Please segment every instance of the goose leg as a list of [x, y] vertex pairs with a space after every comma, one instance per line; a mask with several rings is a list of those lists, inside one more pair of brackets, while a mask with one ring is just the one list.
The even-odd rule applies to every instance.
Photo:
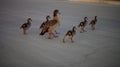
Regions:
[[59, 36], [57, 36], [53, 33], [50, 34], [54, 35], [52, 36], [56, 38], [57, 37]]
[[73, 39], [71, 37], [71, 42], [74, 43]]
[[48, 39], [51, 39], [51, 33], [49, 33]]
[[24, 28], [23, 30], [23, 34], [25, 35], [26, 34], [26, 30]]
[[64, 44], [65, 42], [65, 37], [64, 35], [63, 42]]
[[87, 32], [85, 29], [85, 25], [83, 28], [83, 32]]
[[84, 29], [82, 26], [81, 29], [80, 33], [83, 33]]
[[55, 33], [58, 34], [60, 34], [56, 31], [55, 29]]
[[65, 39], [63, 39], [63, 43], [65, 43]]
[[80, 33], [82, 33], [82, 27], [80, 27]]
[[84, 28], [83, 31], [83, 32], [87, 32]]
[[95, 26], [93, 24], [92, 26], [92, 30], [95, 30]]
[[93, 30], [95, 30], [95, 26], [93, 26]]

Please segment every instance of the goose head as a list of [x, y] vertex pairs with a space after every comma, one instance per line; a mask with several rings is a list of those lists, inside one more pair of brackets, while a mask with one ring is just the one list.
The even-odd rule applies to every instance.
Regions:
[[73, 26], [73, 29], [74, 31], [77, 30], [76, 26]]
[[84, 17], [84, 20], [88, 20], [88, 18], [86, 17]]
[[48, 16], [46, 16], [46, 19], [49, 20], [51, 18], [48, 14]]
[[95, 19], [97, 19], [97, 16], [95, 16]]
[[57, 16], [57, 14], [61, 14], [58, 9], [55, 9], [53, 12], [53, 16]]
[[28, 22], [32, 22], [32, 19], [30, 18], [27, 19]]

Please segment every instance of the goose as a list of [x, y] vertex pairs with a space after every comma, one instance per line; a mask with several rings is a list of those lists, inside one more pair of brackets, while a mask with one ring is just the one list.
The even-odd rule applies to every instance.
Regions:
[[95, 26], [97, 21], [97, 16], [95, 16], [93, 20], [88, 24], [91, 25], [91, 29], [94, 30], [95, 30]]
[[46, 15], [46, 21], [45, 21], [41, 24], [40, 29], [42, 29], [49, 20], [50, 18], [49, 14], [47, 17]]
[[27, 30], [31, 27], [31, 25], [32, 19], [30, 18], [28, 18], [26, 23], [22, 24], [20, 28], [21, 29], [23, 29], [23, 34], [25, 35]]
[[80, 22], [81, 23], [77, 26], [79, 27], [81, 31], [79, 32], [81, 33], [85, 31], [84, 29], [87, 24], [87, 17], [84, 17], [84, 21]]
[[71, 39], [72, 44], [74, 42], [73, 39], [73, 38], [76, 33], [76, 28], [77, 30], [76, 26], [73, 26], [72, 30], [68, 30], [63, 39], [63, 43], [65, 43], [65, 39]]
[[48, 21], [43, 28], [40, 34], [40, 35], [44, 35], [47, 31], [49, 35], [48, 34], [48, 39], [51, 39], [51, 36], [56, 37], [54, 38], [59, 37], [54, 34], [54, 33], [60, 24], [58, 16], [58, 14], [60, 14], [59, 10], [57, 9], [55, 9], [53, 13], [53, 17], [54, 16], [52, 20]]

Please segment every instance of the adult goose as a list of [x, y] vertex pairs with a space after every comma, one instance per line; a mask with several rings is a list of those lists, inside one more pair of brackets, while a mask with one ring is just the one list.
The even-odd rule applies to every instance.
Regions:
[[54, 34], [54, 33], [60, 24], [58, 16], [58, 14], [60, 14], [59, 10], [57, 9], [56, 8], [53, 12], [53, 16], [54, 16], [52, 20], [48, 21], [42, 29], [41, 33], [40, 34], [40, 35], [44, 35], [47, 31], [49, 35], [48, 34], [48, 39], [51, 39], [53, 35], [53, 37], [59, 37]]

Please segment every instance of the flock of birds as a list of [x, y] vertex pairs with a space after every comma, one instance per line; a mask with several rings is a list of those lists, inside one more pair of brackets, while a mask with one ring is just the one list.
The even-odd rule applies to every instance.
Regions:
[[[56, 33], [57, 35], [56, 29], [57, 31], [57, 29], [60, 25], [60, 20], [59, 22], [58, 14], [60, 14], [59, 10], [57, 9], [56, 8], [53, 12], [53, 19], [52, 20], [48, 20], [52, 17], [48, 16], [46, 16], [46, 21], [41, 24], [40, 27], [41, 31], [40, 35], [44, 35], [46, 33], [50, 34], [48, 35], [48, 39], [51, 39], [53, 36], [54, 38], [59, 37], [54, 34]], [[65, 39], [71, 39], [72, 44], [74, 42], [73, 39], [73, 38], [76, 33], [76, 29], [77, 29], [76, 26], [72, 26], [74, 27], [70, 30], [69, 29], [65, 35], [64, 35], [63, 39], [63, 43], [65, 43]], [[31, 27], [31, 25], [32, 19], [30, 18], [28, 18], [26, 23], [22, 24], [20, 28], [21, 29], [23, 30], [23, 34], [25, 35], [27, 30]], [[84, 21], [80, 22], [80, 23], [77, 27], [80, 28], [80, 33], [81, 33], [85, 32], [85, 28], [88, 22], [87, 19], [89, 18], [85, 17], [84, 16]], [[91, 25], [91, 29], [94, 30], [95, 30], [95, 26], [97, 21], [97, 16], [95, 16], [93, 20], [88, 24]]]

